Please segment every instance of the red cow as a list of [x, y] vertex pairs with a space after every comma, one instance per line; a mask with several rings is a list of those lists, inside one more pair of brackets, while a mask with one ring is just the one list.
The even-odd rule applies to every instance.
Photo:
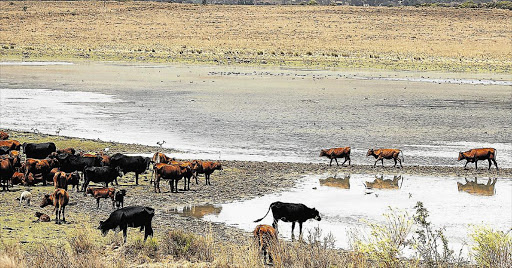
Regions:
[[99, 208], [99, 203], [101, 198], [111, 198], [112, 202], [112, 206], [113, 208], [115, 207], [115, 203], [114, 199], [115, 195], [115, 189], [113, 188], [98, 188], [88, 187], [85, 193], [85, 195], [90, 194], [96, 199], [97, 203], [97, 208]]
[[333, 158], [336, 162], [337, 166], [338, 166], [337, 158], [345, 158], [345, 160], [342, 164], [342, 166], [344, 165], [346, 161], [349, 161], [349, 166], [351, 163], [350, 156], [351, 148], [349, 147], [342, 147], [340, 148], [322, 149], [320, 155], [320, 157], [325, 156], [330, 159], [330, 165], [331, 167]]
[[276, 230], [272, 226], [266, 225], [257, 225], [253, 232], [253, 235], [258, 244], [260, 252], [263, 252], [264, 258], [264, 262], [266, 265], [266, 256], [268, 252], [268, 254], [270, 263], [273, 263], [273, 257], [271, 252], [276, 248], [277, 241], [277, 237]]
[[217, 161], [218, 162], [207, 161], [193, 160], [192, 163], [195, 169], [195, 172], [196, 184], [198, 184], [197, 178], [198, 174], [205, 174], [205, 185], [211, 185], [210, 182], [210, 176], [216, 169], [221, 170], [223, 169], [221, 163]]
[[55, 190], [51, 195], [49, 194], [45, 194], [41, 202], [40, 207], [44, 207], [50, 204], [54, 206], [56, 215], [56, 220], [55, 218], [56, 224], [60, 224], [61, 222], [61, 214], [62, 216], [62, 222], [66, 222], [65, 219], [65, 208], [66, 206], [69, 202], [69, 194], [63, 189], [55, 189]]
[[468, 151], [464, 152], [459, 152], [458, 161], [465, 159], [467, 161], [464, 167], [465, 170], [467, 165], [470, 162], [475, 162], [475, 169], [477, 169], [477, 164], [478, 160], [488, 160], [489, 164], [489, 166], [488, 170], [490, 170], [492, 164], [491, 161], [493, 162], [497, 170], [498, 170], [498, 168], [496, 160], [495, 161], [496, 155], [496, 149], [492, 148], [480, 148], [476, 149], [472, 149]]
[[156, 177], [154, 184], [155, 192], [161, 193], [159, 185], [160, 183], [160, 179], [168, 179], [170, 184], [171, 192], [178, 192], [178, 181], [183, 178], [185, 174], [190, 168], [184, 165], [172, 165], [160, 163], [154, 166]]
[[[404, 160], [402, 151], [398, 149], [379, 149], [373, 150], [375, 149], [369, 149], [367, 153], [367, 156], [373, 156], [377, 159], [374, 164], [374, 168], [375, 167], [377, 162], [381, 161], [383, 167], [383, 160], [386, 159], [393, 159], [395, 164], [394, 167], [396, 167], [397, 161], [400, 163], [400, 168], [402, 168], [402, 163]], [[400, 152], [402, 155], [400, 160], [399, 156]]]

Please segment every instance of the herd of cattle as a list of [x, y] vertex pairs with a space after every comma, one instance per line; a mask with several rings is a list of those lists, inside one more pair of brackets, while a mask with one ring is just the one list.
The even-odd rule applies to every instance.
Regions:
[[[196, 160], [190, 161], [178, 161], [158, 152], [152, 157], [130, 156], [118, 153], [110, 156], [103, 152], [91, 154], [78, 152], [73, 148], [57, 149], [54, 143], [21, 143], [16, 140], [8, 140], [8, 134], [0, 130], [0, 181], [4, 191], [10, 186], [18, 184], [29, 186], [41, 183], [53, 182], [55, 189], [53, 193], [44, 195], [40, 206], [54, 205], [56, 223], [65, 222], [65, 208], [69, 201], [68, 186], [94, 197], [99, 208], [100, 198], [112, 199], [112, 206], [117, 208], [106, 221], [100, 221], [99, 228], [104, 236], [112, 229], [123, 230], [124, 242], [126, 239], [127, 227], [140, 227], [141, 230], [145, 229], [145, 239], [153, 234], [151, 223], [155, 210], [149, 207], [135, 206], [124, 207], [124, 198], [126, 191], [107, 187], [111, 184], [119, 185], [116, 179], [130, 172], [135, 172], [135, 182], [138, 186], [139, 175], [145, 173], [153, 164], [151, 180], [155, 192], [160, 193], [160, 183], [162, 179], [169, 181], [171, 192], [178, 192], [178, 181], [183, 180], [183, 191], [190, 190], [190, 182], [193, 177], [198, 185], [198, 174], [205, 174], [205, 184], [210, 186], [210, 175], [216, 170], [222, 170], [222, 164], [218, 162]], [[279, 220], [292, 223], [292, 239], [295, 223], [298, 221], [301, 235], [303, 223], [309, 219], [321, 220], [318, 210], [309, 208], [302, 204], [274, 202], [270, 206], [265, 216], [255, 222], [261, 221], [272, 210], [274, 220], [272, 225], [258, 225], [253, 233], [259, 244], [260, 250], [267, 254], [277, 238], [277, 224]], [[492, 160], [497, 170], [496, 150], [492, 148], [481, 148], [459, 153], [458, 161], [466, 159], [466, 165], [474, 162], [476, 169], [478, 160], [488, 160], [490, 170]], [[398, 162], [402, 169], [403, 153], [398, 149], [369, 149], [366, 155], [375, 157], [374, 168], [379, 160], [384, 166], [384, 159], [393, 159], [395, 168]], [[343, 166], [347, 161], [351, 164], [350, 156], [351, 147], [321, 149], [320, 156], [330, 158], [330, 167], [333, 160], [338, 164], [337, 158], [344, 158]], [[31, 198], [30, 192], [24, 191], [20, 198], [20, 202]], [[104, 183], [105, 187], [88, 187], [90, 182]], [[48, 215], [39, 213], [38, 217], [43, 221], [49, 220]], [[22, 162], [21, 148], [25, 156]], [[272, 263], [272, 257], [269, 253], [269, 258]], [[83, 181], [80, 189], [79, 184]]]

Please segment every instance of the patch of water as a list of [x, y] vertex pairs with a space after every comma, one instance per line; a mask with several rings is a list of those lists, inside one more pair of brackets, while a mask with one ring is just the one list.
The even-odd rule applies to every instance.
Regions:
[[[349, 248], [348, 232], [355, 229], [368, 231], [365, 221], [384, 223], [384, 215], [390, 208], [405, 212], [411, 216], [415, 213], [414, 206], [420, 200], [429, 211], [429, 218], [434, 228], [443, 228], [452, 248], [458, 252], [462, 246], [466, 255], [468, 250], [466, 244], [471, 242], [469, 236], [472, 226], [484, 225], [499, 230], [508, 231], [512, 226], [512, 180], [508, 179], [498, 178], [493, 186], [493, 179], [489, 182], [488, 178], [479, 178], [475, 184], [475, 178], [468, 178], [469, 183], [463, 178], [398, 175], [394, 176], [374, 176], [362, 174], [350, 174], [336, 178], [318, 175], [305, 177], [297, 187], [284, 192], [267, 195], [249, 200], [222, 204], [222, 211], [217, 215], [206, 215], [204, 219], [215, 222], [221, 222], [250, 232], [258, 224], [253, 221], [263, 216], [267, 211], [271, 203], [277, 201], [295, 203], [302, 203], [319, 211], [323, 220], [319, 221], [310, 220], [304, 224], [304, 234], [318, 226], [324, 235], [331, 232], [336, 240], [336, 247]], [[279, 222], [280, 237], [291, 240], [291, 224]], [[260, 223], [272, 224], [272, 212]], [[295, 230], [297, 236], [299, 230]]]
[[43, 66], [62, 65], [71, 65], [74, 63], [68, 62], [54, 62], [50, 61], [44, 62], [36, 62], [38, 61], [31, 62], [11, 61], [13, 62], [6, 61], [8, 62], [2, 61], [4, 62], [0, 62], [0, 66]]

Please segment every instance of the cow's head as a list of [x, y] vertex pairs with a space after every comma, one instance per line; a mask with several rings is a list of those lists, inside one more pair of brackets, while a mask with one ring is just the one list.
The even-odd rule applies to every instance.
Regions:
[[327, 151], [326, 149], [322, 149], [319, 156], [321, 157], [324, 156], [328, 156]]
[[106, 226], [104, 221], [100, 221], [99, 224], [98, 229], [101, 230], [102, 236], [106, 236], [110, 230], [111, 229]]
[[312, 218], [318, 221], [321, 221], [321, 218], [319, 214], [319, 211], [314, 208], [312, 208], [311, 211], [311, 218]]
[[42, 208], [47, 206], [51, 204], [52, 204], [52, 202], [51, 198], [49, 194], [45, 194], [43, 197], [42, 202], [41, 200], [40, 207]]
[[93, 195], [93, 191], [91, 187], [88, 187], [84, 193], [84, 196], [86, 196], [90, 194], [91, 195]]
[[221, 163], [218, 161], [214, 163], [214, 169], [223, 170]]
[[117, 195], [125, 196], [126, 194], [126, 190], [124, 189], [119, 190], [116, 194]]
[[369, 149], [367, 153], [367, 156], [371, 156], [375, 154], [374, 151], [374, 149]]
[[459, 152], [458, 159], [458, 161], [465, 159], [465, 156], [463, 152]]

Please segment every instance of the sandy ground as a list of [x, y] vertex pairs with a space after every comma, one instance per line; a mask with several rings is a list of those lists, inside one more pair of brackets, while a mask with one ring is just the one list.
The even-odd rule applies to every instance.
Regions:
[[366, 68], [371, 67], [400, 70], [435, 70], [469, 72], [474, 71], [511, 73], [511, 10], [479, 9], [396, 7], [296, 6], [255, 6], [195, 5], [148, 2], [107, 2], [106, 7], [102, 1], [21, 1], [1, 1], [0, 6], [3, 15], [0, 19], [0, 58], [5, 59], [30, 60], [47, 59], [104, 60], [154, 62], [205, 62], [219, 64], [232, 64]]

